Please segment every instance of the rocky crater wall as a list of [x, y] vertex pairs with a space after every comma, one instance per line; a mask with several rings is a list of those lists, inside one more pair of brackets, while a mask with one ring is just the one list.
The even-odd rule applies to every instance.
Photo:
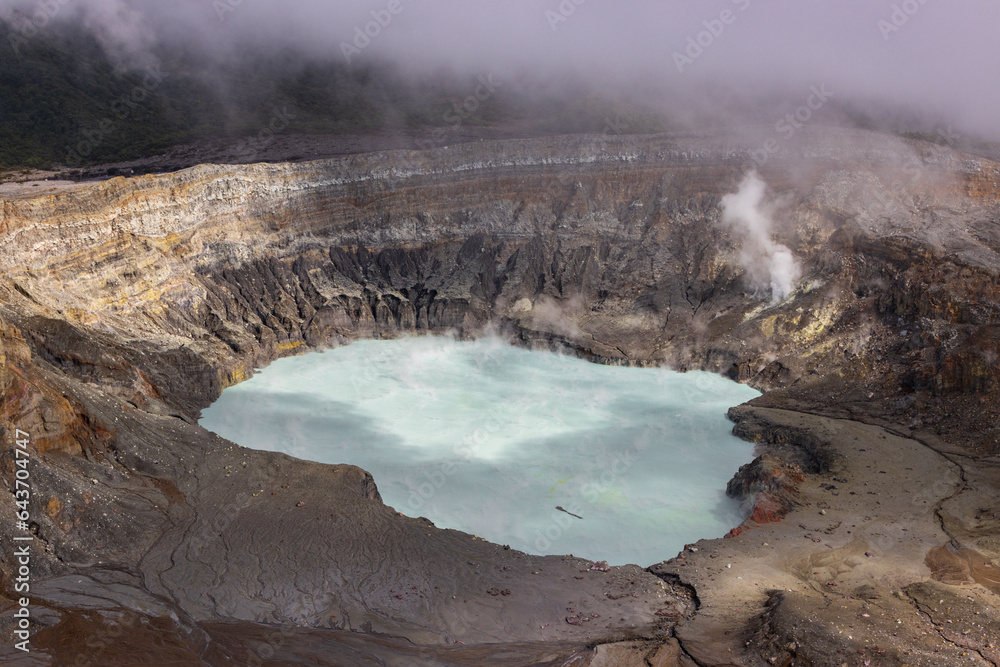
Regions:
[[[767, 391], [755, 404], [887, 425], [960, 443], [964, 455], [998, 454], [997, 335], [1000, 165], [945, 149], [861, 132], [824, 130], [805, 134], [764, 171], [777, 223], [774, 234], [801, 262], [802, 275], [790, 297], [778, 303], [752, 284], [741, 260], [739, 236], [719, 223], [721, 196], [736, 189], [752, 146], [735, 135], [564, 138], [468, 144], [426, 152], [383, 152], [315, 163], [202, 166], [167, 175], [119, 178], [61, 194], [0, 201], [0, 376], [3, 428], [29, 430], [39, 457], [34, 531], [45, 546], [37, 566], [51, 600], [126, 600], [143, 596], [142, 613], [169, 616], [191, 631], [217, 619], [382, 633], [424, 644], [569, 641], [566, 656], [587, 643], [636, 638], [665, 640], [698, 606], [678, 579], [623, 568], [604, 580], [573, 559], [538, 559], [399, 516], [381, 503], [370, 475], [350, 466], [314, 466], [271, 454], [242, 451], [193, 425], [199, 413], [223, 391], [275, 358], [362, 338], [450, 331], [466, 337], [497, 329], [521, 344], [565, 348], [595, 361], [718, 371]], [[623, 622], [545, 626], [538, 612], [589, 620], [613, 615]], [[2, 506], [0, 532], [10, 538], [13, 504]], [[806, 451], [807, 473], [828, 465]], [[85, 584], [69, 586], [66, 576], [86, 571]], [[473, 598], [474, 612], [452, 606]], [[637, 603], [610, 605], [626, 595]]]
[[[855, 375], [869, 388], [839, 402], [863, 401], [872, 388], [898, 395], [896, 413], [935, 429], [948, 416], [927, 409], [943, 395], [992, 395], [995, 385], [996, 257], [997, 166], [985, 160], [877, 135], [830, 131], [804, 137], [795, 150], [808, 169], [786, 161], [765, 172], [778, 208], [776, 235], [801, 261], [804, 273], [792, 298], [775, 305], [753, 290], [739, 261], [739, 239], [719, 225], [719, 200], [740, 177], [745, 150], [734, 137], [574, 138], [464, 145], [428, 152], [386, 152], [315, 163], [196, 167], [175, 174], [113, 180], [67, 194], [2, 202], [0, 253], [12, 322], [32, 315], [66, 323], [33, 326], [32, 344], [40, 355], [65, 362], [78, 376], [98, 375], [131, 401], [165, 401], [192, 416], [221, 390], [277, 356], [364, 336], [451, 330], [471, 334], [489, 322], [507, 328], [525, 341], [552, 340], [596, 359], [714, 369], [769, 390], [830, 376], [833, 368]], [[126, 365], [142, 367], [145, 378], [67, 354], [76, 329], [145, 350]], [[184, 366], [218, 368], [218, 381], [161, 377], [150, 381], [165, 354]], [[148, 354], [162, 358], [156, 363], [135, 363]]]

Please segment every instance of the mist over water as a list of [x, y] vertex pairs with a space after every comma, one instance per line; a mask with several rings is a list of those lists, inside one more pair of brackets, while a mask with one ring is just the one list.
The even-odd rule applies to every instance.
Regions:
[[689, 541], [722, 535], [743, 519], [738, 504], [724, 496], [725, 485], [739, 466], [752, 459], [752, 446], [732, 436], [725, 410], [760, 394], [754, 390], [709, 373], [599, 366], [573, 357], [512, 347], [497, 338], [463, 342], [437, 336], [383, 341], [359, 341], [334, 350], [278, 360], [250, 380], [225, 390], [219, 400], [203, 412], [201, 425], [246, 447], [277, 451], [313, 461], [356, 464], [372, 473], [385, 503], [410, 516], [426, 516], [439, 527], [457, 529], [531, 553], [573, 555], [612, 563], [649, 565], [674, 555]]

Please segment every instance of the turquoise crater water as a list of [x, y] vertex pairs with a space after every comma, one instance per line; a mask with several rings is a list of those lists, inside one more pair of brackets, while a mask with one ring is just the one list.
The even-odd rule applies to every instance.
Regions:
[[353, 464], [372, 472], [385, 503], [406, 515], [427, 517], [440, 527], [457, 529], [524, 551], [541, 554], [570, 554], [611, 563], [648, 565], [673, 556], [688, 542], [724, 534], [743, 519], [738, 503], [725, 497], [725, 485], [739, 466], [752, 459], [752, 446], [732, 435], [725, 410], [759, 395], [755, 390], [710, 373], [602, 366], [557, 353], [519, 349], [497, 339], [462, 341], [441, 337], [417, 337], [383, 341], [359, 341], [331, 350], [278, 360], [249, 380], [228, 389], [203, 413], [202, 426], [246, 447], [276, 451], [319, 462]]

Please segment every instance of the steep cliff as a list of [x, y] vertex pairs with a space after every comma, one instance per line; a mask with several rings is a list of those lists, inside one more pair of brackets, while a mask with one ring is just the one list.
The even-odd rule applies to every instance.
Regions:
[[[580, 562], [517, 554], [401, 516], [381, 504], [369, 474], [349, 466], [319, 466], [233, 447], [192, 424], [219, 392], [277, 357], [369, 337], [452, 331], [468, 337], [494, 326], [522, 344], [563, 347], [595, 361], [716, 370], [767, 391], [755, 404], [878, 424], [955, 443], [964, 458], [1000, 454], [997, 321], [1000, 256], [1000, 165], [943, 148], [870, 133], [826, 129], [802, 134], [761, 171], [771, 190], [779, 239], [803, 266], [793, 293], [778, 303], [754, 286], [741, 260], [740, 235], [720, 223], [720, 197], [736, 188], [753, 148], [736, 135], [580, 137], [466, 144], [432, 151], [372, 153], [313, 163], [200, 166], [172, 174], [115, 179], [60, 194], [0, 200], [0, 365], [4, 426], [33, 434], [36, 532], [46, 549], [36, 562], [44, 596], [65, 611], [49, 636], [57, 637], [80, 600], [106, 599], [221, 640], [206, 624], [220, 619], [382, 633], [422, 644], [544, 642], [534, 656], [625, 638], [665, 639], [694, 607], [681, 586], [664, 613], [664, 580], [635, 568], [579, 578]], [[564, 623], [562, 606], [610, 621], [586, 627]], [[4, 504], [0, 533], [11, 536], [13, 505]], [[85, 572], [87, 584], [70, 585], [66, 576]], [[298, 638], [296, 646], [340, 639]], [[0, 461], [10, 472], [13, 456], [5, 449]], [[209, 640], [185, 640], [191, 652]], [[137, 590], [149, 600], [130, 607]], [[516, 594], [482, 596], [492, 588]]]

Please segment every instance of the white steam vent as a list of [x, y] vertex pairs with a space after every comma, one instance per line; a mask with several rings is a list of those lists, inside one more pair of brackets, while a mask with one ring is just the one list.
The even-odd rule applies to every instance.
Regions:
[[769, 289], [773, 302], [783, 300], [790, 294], [801, 275], [800, 265], [788, 247], [772, 239], [773, 209], [765, 203], [766, 184], [755, 171], [750, 171], [744, 177], [737, 192], [725, 195], [722, 199], [722, 220], [742, 241], [740, 262], [747, 272], [754, 289]]

